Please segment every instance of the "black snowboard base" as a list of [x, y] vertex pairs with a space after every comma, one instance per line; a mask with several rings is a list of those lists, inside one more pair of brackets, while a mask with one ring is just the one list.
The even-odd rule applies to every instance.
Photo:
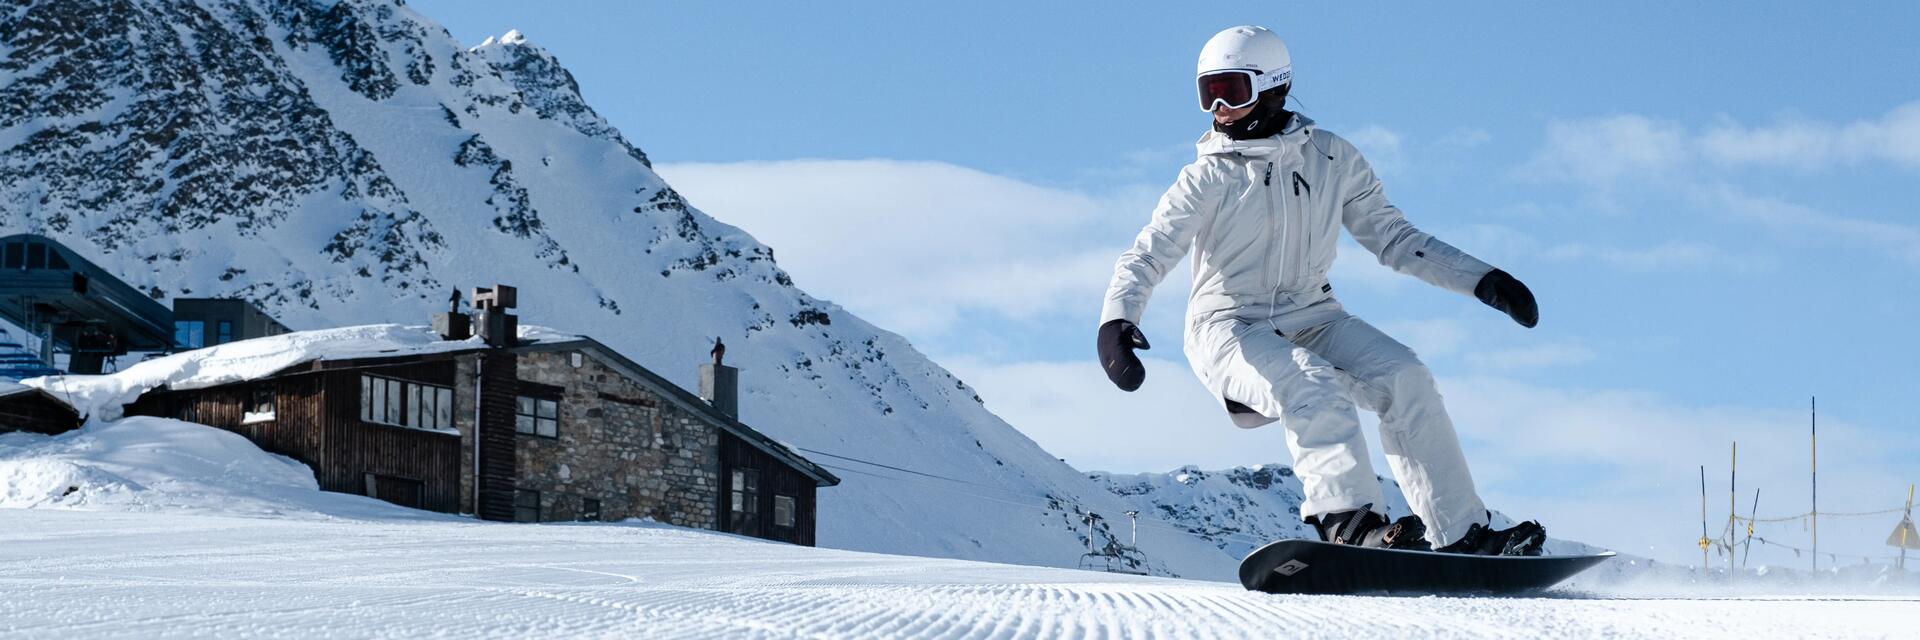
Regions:
[[1309, 540], [1280, 540], [1253, 551], [1242, 561], [1239, 571], [1241, 582], [1249, 590], [1281, 594], [1324, 594], [1385, 593], [1411, 595], [1454, 593], [1512, 594], [1543, 590], [1614, 556], [1612, 552], [1588, 556], [1484, 556], [1360, 547]]

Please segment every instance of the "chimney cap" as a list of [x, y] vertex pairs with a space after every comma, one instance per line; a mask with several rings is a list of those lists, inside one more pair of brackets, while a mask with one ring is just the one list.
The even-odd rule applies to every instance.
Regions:
[[481, 310], [503, 309], [510, 309], [517, 308], [517, 288], [502, 284], [497, 284], [490, 288], [476, 287], [473, 291], [472, 297], [474, 307]]

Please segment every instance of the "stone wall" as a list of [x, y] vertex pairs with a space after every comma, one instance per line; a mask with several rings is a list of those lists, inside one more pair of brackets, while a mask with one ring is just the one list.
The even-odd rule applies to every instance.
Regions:
[[579, 520], [585, 499], [599, 500], [601, 520], [647, 517], [676, 525], [712, 529], [718, 527], [719, 461], [720, 430], [666, 401], [647, 387], [618, 373], [587, 352], [524, 352], [520, 359], [519, 379], [564, 388], [557, 439], [520, 434], [517, 455], [518, 488], [540, 491], [542, 521]]

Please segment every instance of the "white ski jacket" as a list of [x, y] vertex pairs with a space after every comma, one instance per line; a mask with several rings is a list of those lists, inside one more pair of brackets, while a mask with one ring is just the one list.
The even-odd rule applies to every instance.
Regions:
[[[1353, 145], [1298, 114], [1283, 133], [1265, 139], [1237, 141], [1211, 130], [1198, 141], [1198, 158], [1185, 168], [1157, 205], [1151, 220], [1117, 262], [1099, 322], [1123, 319], [1138, 323], [1152, 291], [1179, 260], [1191, 250], [1193, 279], [1186, 330], [1189, 354], [1199, 329], [1211, 321], [1230, 319], [1270, 326], [1286, 333], [1328, 322], [1344, 315], [1326, 278], [1335, 258], [1341, 225], [1388, 268], [1468, 296], [1491, 266], [1413, 227], [1388, 200], [1368, 163]], [[1207, 379], [1207, 363], [1193, 362], [1196, 373]]]

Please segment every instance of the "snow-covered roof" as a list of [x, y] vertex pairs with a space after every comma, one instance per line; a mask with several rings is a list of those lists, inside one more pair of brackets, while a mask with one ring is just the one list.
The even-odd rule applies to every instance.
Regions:
[[[489, 348], [479, 336], [456, 341], [444, 340], [428, 326], [380, 324], [305, 331], [238, 341], [149, 359], [113, 374], [44, 376], [21, 381], [21, 389], [37, 388], [72, 406], [80, 415], [105, 420], [120, 419], [126, 405], [135, 402], [143, 394], [156, 389], [191, 390], [267, 378], [292, 367], [310, 362], [375, 358], [379, 359], [484, 350]], [[595, 350], [630, 376], [643, 380], [676, 405], [707, 417], [746, 442], [829, 486], [840, 480], [829, 471], [717, 409], [701, 399], [594, 339], [533, 325], [519, 325], [517, 348], [583, 348]], [[8, 391], [0, 385], [0, 397]]]
[[[487, 349], [487, 345], [478, 337], [455, 341], [444, 340], [426, 326], [379, 324], [304, 331], [238, 341], [147, 360], [112, 374], [46, 376], [24, 380], [20, 384], [42, 389], [69, 403], [80, 415], [109, 420], [120, 418], [124, 405], [134, 402], [140, 395], [163, 386], [175, 390], [196, 389], [265, 378], [294, 365], [321, 360], [395, 357]], [[520, 325], [517, 337], [522, 344], [574, 341], [581, 337], [537, 326]]]

